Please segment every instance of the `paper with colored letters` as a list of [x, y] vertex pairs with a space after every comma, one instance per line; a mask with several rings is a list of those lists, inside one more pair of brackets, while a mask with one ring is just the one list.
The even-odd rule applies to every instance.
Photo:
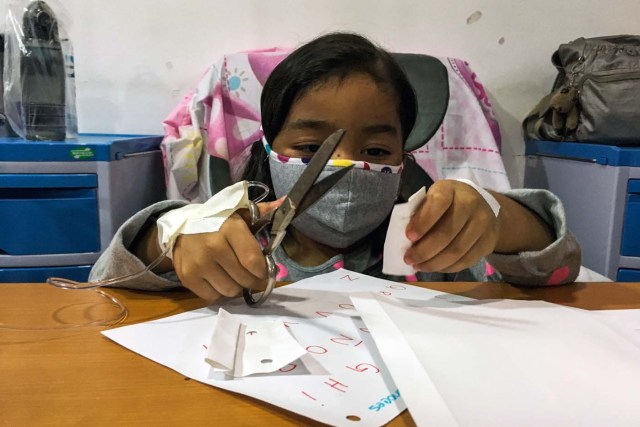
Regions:
[[382, 295], [424, 300], [449, 296], [443, 293], [374, 278], [345, 270], [339, 270], [274, 290], [268, 301], [258, 309], [247, 307], [242, 298], [222, 303], [225, 311], [245, 318], [246, 322], [279, 320], [306, 351], [305, 355], [273, 373], [259, 374], [237, 378], [219, 371], [205, 361], [215, 325], [219, 306], [213, 306], [149, 322], [104, 331], [103, 334], [127, 348], [198, 381], [253, 397], [330, 425], [347, 426], [379, 426], [387, 423], [406, 408], [401, 396], [378, 353], [370, 333], [349, 301], [349, 293], [364, 291], [378, 292]]
[[[480, 301], [369, 277], [343, 269], [275, 289], [270, 299], [259, 309], [248, 308], [241, 299], [224, 302], [224, 310], [249, 322], [279, 321], [305, 350], [305, 354], [273, 373], [263, 373], [237, 378], [216, 370], [205, 361], [220, 306], [213, 306], [150, 322], [110, 330], [102, 333], [125, 347], [196, 380], [221, 388], [248, 395], [327, 424], [342, 426], [378, 426], [388, 422], [408, 406], [417, 424], [445, 426], [544, 425], [580, 426], [585, 425], [623, 426], [640, 424], [640, 406], [636, 404], [640, 385], [640, 341], [632, 327], [624, 326], [620, 318], [537, 301]], [[640, 319], [631, 312], [628, 323]]]

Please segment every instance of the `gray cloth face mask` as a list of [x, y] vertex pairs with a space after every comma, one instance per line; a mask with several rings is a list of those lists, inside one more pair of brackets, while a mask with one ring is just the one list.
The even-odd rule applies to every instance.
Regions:
[[[315, 241], [333, 248], [345, 248], [355, 243], [375, 230], [390, 214], [397, 196], [400, 182], [400, 173], [388, 173], [363, 169], [354, 167], [329, 191], [313, 205], [294, 219], [292, 223], [298, 231]], [[307, 166], [302, 164], [283, 163], [270, 157], [270, 169], [275, 195], [279, 198], [289, 192]], [[318, 180], [329, 175], [342, 167], [327, 165], [321, 173]]]

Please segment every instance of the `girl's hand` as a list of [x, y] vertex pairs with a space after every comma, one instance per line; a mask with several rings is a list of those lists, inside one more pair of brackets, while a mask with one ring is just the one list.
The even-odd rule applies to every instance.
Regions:
[[488, 204], [474, 188], [462, 182], [451, 180], [442, 180], [434, 183], [428, 190], [426, 199], [413, 215], [406, 229], [406, 235], [413, 244], [405, 254], [404, 261], [419, 271], [451, 273], [460, 271], [475, 264], [482, 258], [494, 251], [499, 239], [499, 222]]
[[[173, 266], [183, 285], [200, 297], [211, 303], [223, 296], [234, 297], [239, 295], [243, 288], [262, 289], [266, 286], [268, 275], [266, 262], [260, 246], [249, 226], [250, 220], [247, 209], [232, 214], [217, 232], [182, 235], [178, 237], [173, 252]], [[260, 214], [263, 215], [279, 206], [285, 198], [273, 202], [259, 203]]]

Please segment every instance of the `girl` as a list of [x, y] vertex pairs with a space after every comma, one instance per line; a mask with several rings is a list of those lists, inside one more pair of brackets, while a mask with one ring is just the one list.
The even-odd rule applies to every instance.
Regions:
[[[347, 130], [327, 170], [350, 162], [356, 165], [325, 197], [295, 220], [274, 257], [280, 270], [278, 280], [294, 281], [341, 267], [380, 276], [381, 255], [389, 215], [403, 187], [401, 168], [412, 164], [402, 148], [416, 120], [416, 98], [409, 81], [390, 54], [359, 35], [338, 33], [323, 36], [300, 47], [276, 67], [265, 84], [261, 99], [262, 121], [265, 139], [254, 144], [243, 179], [262, 181], [275, 191], [269, 202], [259, 204], [262, 214], [277, 207], [298, 177], [304, 167], [302, 159], [311, 157], [325, 138], [338, 129]], [[553, 285], [574, 281], [580, 266], [580, 248], [566, 228], [562, 205], [556, 197], [544, 190], [513, 190], [503, 194], [492, 193], [501, 206], [498, 217], [475, 188], [455, 179], [423, 184], [429, 187], [426, 199], [413, 215], [405, 231], [412, 245], [403, 258], [419, 272], [411, 277], [384, 277], [402, 281], [501, 280], [524, 285]], [[238, 296], [244, 287], [259, 289], [265, 285], [267, 276], [266, 264], [259, 245], [248, 226], [246, 212], [238, 211], [230, 216], [218, 231], [179, 236], [173, 249], [173, 259], [166, 258], [154, 271], [124, 286], [158, 290], [182, 285], [210, 303], [223, 296]], [[183, 206], [185, 202], [163, 201], [141, 211], [124, 224], [92, 270], [90, 281], [113, 277], [141, 269], [159, 256], [158, 233], [155, 221], [162, 213]], [[339, 198], [349, 203], [335, 203]]]

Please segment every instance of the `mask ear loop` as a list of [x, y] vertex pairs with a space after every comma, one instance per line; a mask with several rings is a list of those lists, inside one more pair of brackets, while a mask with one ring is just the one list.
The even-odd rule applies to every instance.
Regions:
[[[90, 282], [80, 282], [69, 279], [57, 277], [51, 277], [47, 279], [46, 283], [55, 287], [68, 290], [92, 290], [108, 300], [110, 304], [114, 305], [119, 311], [113, 318], [80, 325], [67, 325], [61, 328], [32, 328], [35, 329], [63, 329], [69, 327], [94, 326], [113, 325], [121, 322], [128, 316], [128, 310], [118, 299], [97, 288], [106, 286], [110, 286], [132, 280], [142, 276], [154, 268], [161, 263], [172, 247], [168, 246], [156, 259], [143, 269], [133, 273], [114, 278], [106, 279]], [[263, 200], [268, 196], [270, 189], [266, 184], [258, 181], [248, 181], [248, 187], [258, 187], [264, 191], [252, 201], [257, 203]], [[0, 328], [12, 328], [0, 322]]]

